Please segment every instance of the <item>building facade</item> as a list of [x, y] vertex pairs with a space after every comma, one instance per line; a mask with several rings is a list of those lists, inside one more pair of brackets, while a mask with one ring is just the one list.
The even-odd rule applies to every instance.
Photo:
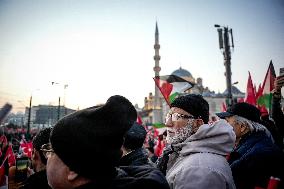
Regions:
[[[49, 127], [54, 126], [54, 125], [58, 120], [66, 115], [71, 113], [75, 111], [75, 110], [67, 108], [64, 106], [60, 106], [59, 110], [58, 107], [59, 106], [45, 105], [40, 105], [36, 106], [32, 106], [31, 111], [31, 117], [30, 122], [31, 128], [34, 127]], [[28, 124], [29, 108], [27, 107], [25, 111], [25, 113], [24, 124], [27, 125]]]

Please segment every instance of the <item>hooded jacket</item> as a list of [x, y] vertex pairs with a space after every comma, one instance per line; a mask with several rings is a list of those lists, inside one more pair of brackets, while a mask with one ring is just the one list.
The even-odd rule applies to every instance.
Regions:
[[230, 167], [226, 159], [226, 157], [233, 149], [236, 137], [232, 127], [224, 120], [221, 120], [212, 124], [205, 124], [200, 127], [195, 134], [192, 135], [182, 143], [171, 145], [175, 153], [170, 155], [167, 169], [166, 178], [171, 188], [178, 189], [182, 188], [185, 189], [197, 189], [195, 188], [204, 189], [234, 189], [235, 187]]

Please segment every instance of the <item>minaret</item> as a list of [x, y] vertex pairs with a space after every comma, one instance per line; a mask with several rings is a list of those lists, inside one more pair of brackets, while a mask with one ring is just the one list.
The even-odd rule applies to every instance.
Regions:
[[[157, 86], [155, 84], [155, 96], [154, 100], [153, 115], [153, 123], [162, 123], [162, 114], [161, 103], [160, 96], [161, 98], [160, 92]], [[156, 21], [155, 38], [155, 45], [154, 43], [155, 54], [154, 58], [155, 62], [155, 66], [153, 69], [155, 73], [155, 77], [158, 76], [159, 76], [159, 71], [160, 73], [161, 68], [159, 65], [160, 58], [161, 58], [159, 54], [160, 45], [159, 42], [159, 35], [157, 22]]]

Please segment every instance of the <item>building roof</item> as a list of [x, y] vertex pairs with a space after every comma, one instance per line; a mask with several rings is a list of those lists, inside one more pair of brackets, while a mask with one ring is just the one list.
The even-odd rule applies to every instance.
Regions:
[[[243, 95], [246, 93], [241, 92], [237, 87], [233, 86], [232, 86], [231, 90], [232, 94], [237, 95]], [[227, 95], [228, 93], [227, 88], [223, 93], [223, 95]]]

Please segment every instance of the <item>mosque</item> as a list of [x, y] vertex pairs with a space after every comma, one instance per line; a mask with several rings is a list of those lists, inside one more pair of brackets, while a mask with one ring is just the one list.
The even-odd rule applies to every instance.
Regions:
[[[181, 67], [167, 75], [175, 75], [180, 77], [194, 84], [194, 87], [186, 91], [185, 93], [192, 94], [200, 94], [208, 101], [210, 109], [210, 118], [214, 117], [216, 112], [220, 112], [223, 110], [221, 105], [226, 103], [227, 89], [222, 93], [216, 93], [212, 91], [207, 87], [203, 86], [203, 82], [201, 77], [194, 78], [192, 74], [187, 70]], [[162, 96], [158, 88], [155, 85], [155, 93], [150, 92], [148, 96], [144, 100], [144, 106], [140, 112], [139, 110], [139, 114], [144, 122], [149, 125], [157, 123], [163, 123], [163, 119], [170, 108]], [[155, 73], [155, 76], [159, 76], [159, 73], [161, 69], [159, 65], [160, 58], [159, 51], [160, 47], [159, 40], [159, 35], [158, 26], [156, 22], [155, 37], [155, 42], [154, 46], [155, 52], [154, 59], [155, 61], [155, 65], [153, 69]], [[236, 86], [232, 86], [232, 91], [233, 99], [237, 101], [240, 99], [245, 97], [245, 93], [241, 92]], [[224, 80], [225, 83], [225, 77]]]

